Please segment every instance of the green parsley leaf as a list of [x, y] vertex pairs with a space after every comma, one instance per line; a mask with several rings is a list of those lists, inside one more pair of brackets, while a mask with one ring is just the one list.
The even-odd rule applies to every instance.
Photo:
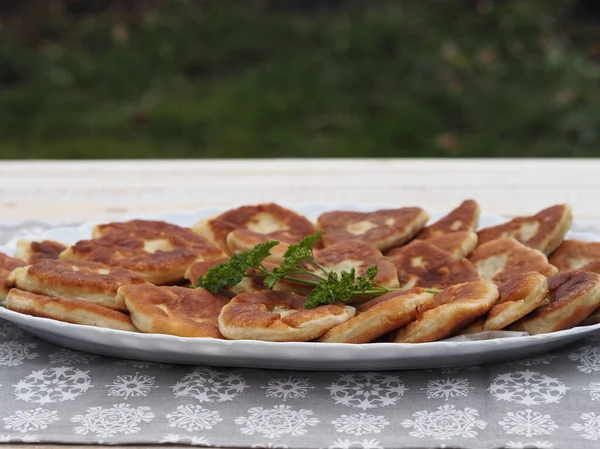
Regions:
[[272, 248], [280, 243], [277, 241], [270, 241], [261, 243], [246, 251], [232, 256], [228, 261], [216, 265], [208, 270], [206, 274], [198, 278], [196, 286], [207, 290], [214, 294], [218, 293], [222, 289], [235, 286], [242, 281], [248, 269], [260, 267], [265, 258], [269, 256]]

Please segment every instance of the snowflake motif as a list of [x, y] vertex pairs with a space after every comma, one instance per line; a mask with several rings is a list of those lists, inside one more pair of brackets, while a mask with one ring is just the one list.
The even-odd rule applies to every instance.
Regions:
[[305, 398], [309, 389], [315, 388], [309, 385], [309, 380], [302, 378], [296, 378], [289, 376], [286, 378], [274, 378], [270, 379], [267, 386], [262, 386], [261, 388], [266, 389], [265, 396], [273, 398], [280, 398], [285, 402], [288, 398], [295, 399]]
[[340, 404], [365, 410], [372, 408], [383, 407], [393, 405], [403, 396], [408, 389], [398, 377], [390, 375], [378, 373], [358, 373], [356, 374], [346, 374], [340, 375], [338, 379], [326, 388], [330, 393], [336, 404]]
[[510, 365], [514, 365], [517, 364], [525, 366], [533, 366], [548, 365], [559, 356], [553, 355], [542, 355], [535, 357], [527, 358], [520, 360], [509, 362]]
[[21, 343], [17, 341], [8, 341], [10, 342], [0, 343], [0, 366], [17, 366], [23, 364], [27, 360], [37, 358], [38, 354], [34, 352], [29, 352], [36, 347], [36, 343]]
[[39, 408], [22, 411], [18, 411], [7, 417], [3, 418], [6, 424], [4, 429], [16, 431], [23, 433], [39, 430], [43, 430], [55, 421], [59, 420], [58, 412]]
[[580, 363], [577, 367], [578, 371], [588, 374], [593, 372], [600, 371], [600, 347], [590, 346], [583, 346], [578, 348], [578, 352], [573, 353], [569, 354], [569, 358], [573, 361], [577, 361]]
[[356, 436], [367, 435], [373, 433], [380, 433], [384, 427], [390, 424], [383, 416], [368, 415], [364, 413], [359, 414], [345, 415], [341, 415], [341, 417], [331, 422], [335, 427], [337, 432], [341, 432]]
[[50, 364], [61, 364], [66, 365], [83, 364], [87, 364], [98, 357], [95, 355], [73, 350], [65, 348], [63, 348], [58, 351], [54, 353], [48, 355]]
[[592, 412], [582, 413], [579, 418], [585, 422], [582, 423], [576, 423], [571, 425], [571, 428], [576, 431], [581, 433], [582, 437], [586, 439], [595, 441], [600, 439], [600, 416]]
[[475, 438], [478, 433], [476, 429], [484, 429], [488, 426], [485, 421], [477, 419], [480, 413], [475, 409], [467, 407], [464, 410], [456, 409], [454, 405], [445, 404], [437, 408], [437, 411], [431, 412], [424, 410], [413, 413], [414, 420], [405, 420], [400, 424], [405, 428], [414, 428], [408, 433], [414, 437], [421, 438], [428, 437], [441, 440], [446, 440], [454, 437]]
[[61, 366], [34, 371], [14, 385], [17, 399], [33, 403], [45, 404], [55, 402], [60, 402], [74, 399], [92, 387], [88, 371], [84, 371], [71, 367]]
[[383, 449], [379, 442], [375, 439], [358, 441], [352, 441], [347, 439], [343, 440], [339, 439], [334, 441], [332, 445], [330, 445], [328, 449]]
[[508, 435], [515, 434], [530, 437], [540, 435], [548, 435], [558, 428], [552, 419], [550, 415], [535, 412], [530, 409], [526, 409], [525, 411], [509, 412], [506, 415], [503, 420], [498, 423]]
[[262, 444], [255, 444], [251, 445], [251, 448], [264, 449], [288, 449], [288, 446], [282, 444], [272, 443], [268, 442], [270, 443]]
[[470, 389], [474, 389], [474, 387], [470, 387], [469, 384], [468, 379], [460, 378], [448, 378], [444, 379], [431, 380], [427, 382], [427, 388], [421, 388], [421, 390], [425, 390], [428, 399], [436, 399], [443, 398], [447, 400], [450, 398], [463, 397], [467, 396]]
[[590, 395], [592, 400], [599, 400], [600, 402], [600, 382], [591, 382], [589, 386], [589, 388], [584, 388], [584, 390], [590, 391]]
[[169, 364], [154, 362], [150, 362], [137, 360], [123, 359], [115, 361], [115, 365], [123, 365], [132, 367], [138, 369], [157, 368], [163, 368], [168, 369], [173, 367]]
[[237, 374], [222, 372], [209, 368], [200, 368], [185, 376], [171, 388], [176, 398], [177, 397], [187, 396], [195, 398], [201, 402], [207, 402], [209, 403], [230, 401], [241, 393], [248, 386], [243, 378], [242, 374]]
[[0, 443], [37, 443], [41, 442], [40, 437], [36, 435], [8, 435], [0, 434]]
[[556, 378], [552, 378], [548, 376], [538, 372], [526, 370], [505, 373], [497, 376], [492, 382], [488, 389], [497, 400], [504, 400], [511, 402], [528, 406], [534, 405], [558, 403], [570, 388], [566, 386]]
[[110, 437], [120, 433], [128, 435], [136, 433], [141, 430], [140, 425], [143, 422], [150, 422], [156, 416], [150, 411], [150, 407], [144, 406], [133, 408], [129, 404], [122, 403], [114, 405], [112, 408], [105, 408], [100, 406], [88, 408], [85, 415], [77, 415], [70, 419], [73, 422], [82, 424], [75, 428], [75, 434], [80, 435], [95, 434], [100, 437]]
[[155, 377], [146, 375], [140, 375], [137, 372], [133, 375], [120, 375], [116, 377], [112, 384], [106, 385], [105, 386], [110, 388], [108, 395], [110, 396], [123, 397], [127, 399], [130, 397], [142, 397], [147, 396], [152, 389], [159, 387], [154, 385]]
[[189, 404], [178, 406], [176, 410], [166, 415], [169, 422], [169, 426], [184, 429], [190, 432], [200, 430], [210, 430], [213, 426], [222, 421], [218, 412], [205, 409], [198, 405]]
[[284, 405], [278, 405], [267, 410], [262, 407], [253, 407], [248, 410], [249, 417], [242, 416], [235, 419], [234, 421], [237, 425], [246, 427], [241, 428], [241, 432], [246, 435], [253, 435], [256, 433], [261, 433], [267, 438], [275, 438], [280, 437], [285, 434], [289, 434], [293, 436], [299, 436], [307, 433], [306, 426], [315, 426], [320, 423], [320, 419], [310, 416], [314, 413], [309, 410], [302, 409], [298, 411], [292, 410], [290, 406]]
[[176, 434], [168, 434], [159, 441], [161, 443], [178, 443], [186, 445], [203, 446], [209, 446], [212, 444], [205, 437], [183, 436]]
[[545, 441], [536, 441], [527, 443], [527, 442], [524, 443], [517, 441], [518, 442], [508, 441], [504, 447], [506, 449], [553, 449], [553, 444], [549, 442]]
[[0, 337], [11, 338], [15, 338], [20, 337], [24, 335], [24, 331], [19, 328], [13, 324], [7, 321], [1, 320], [0, 323]]
[[[478, 371], [482, 369], [482, 367], [477, 365], [470, 365], [468, 366], [450, 367], [439, 368], [440, 373], [446, 375], [455, 374], [459, 372], [467, 370], [470, 371]], [[430, 371], [437, 371], [435, 370], [427, 370]]]

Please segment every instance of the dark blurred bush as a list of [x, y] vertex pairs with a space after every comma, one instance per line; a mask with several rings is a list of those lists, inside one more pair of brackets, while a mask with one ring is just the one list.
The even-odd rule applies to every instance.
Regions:
[[127, 0], [0, 0], [0, 158], [200, 157], [381, 156], [599, 156], [600, 123], [599, 10], [597, 2], [568, 0], [463, 0], [383, 1], [319, 0], [205, 1]]

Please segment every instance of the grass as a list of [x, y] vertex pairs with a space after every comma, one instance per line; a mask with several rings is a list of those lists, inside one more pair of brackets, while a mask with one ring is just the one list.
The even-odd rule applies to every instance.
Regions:
[[108, 14], [61, 19], [34, 43], [13, 36], [9, 27], [0, 28], [0, 158], [51, 158], [354, 157], [587, 157], [600, 156], [600, 67], [564, 30], [570, 2], [503, 1], [487, 12], [470, 11], [461, 0], [441, 2], [376, 1], [347, 3], [340, 9], [305, 12], [275, 11], [257, 2], [170, 2], [162, 9], [151, 9], [133, 23], [125, 23]]

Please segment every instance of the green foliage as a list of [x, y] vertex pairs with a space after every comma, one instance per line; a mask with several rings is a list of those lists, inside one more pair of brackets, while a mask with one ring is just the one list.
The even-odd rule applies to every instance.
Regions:
[[[0, 27], [0, 158], [314, 157], [483, 156], [596, 156], [600, 140], [600, 70], [582, 44], [575, 46], [568, 32], [578, 24], [570, 20], [572, 0], [491, 1], [492, 9], [476, 10], [459, 0], [341, 2], [342, 7], [313, 11], [293, 11], [274, 2], [182, 1], [144, 8], [136, 20], [122, 20], [118, 15], [102, 13], [74, 18], [62, 15], [29, 25], [36, 31], [36, 40], [20, 38], [8, 19]], [[598, 24], [588, 41], [597, 42]]]

